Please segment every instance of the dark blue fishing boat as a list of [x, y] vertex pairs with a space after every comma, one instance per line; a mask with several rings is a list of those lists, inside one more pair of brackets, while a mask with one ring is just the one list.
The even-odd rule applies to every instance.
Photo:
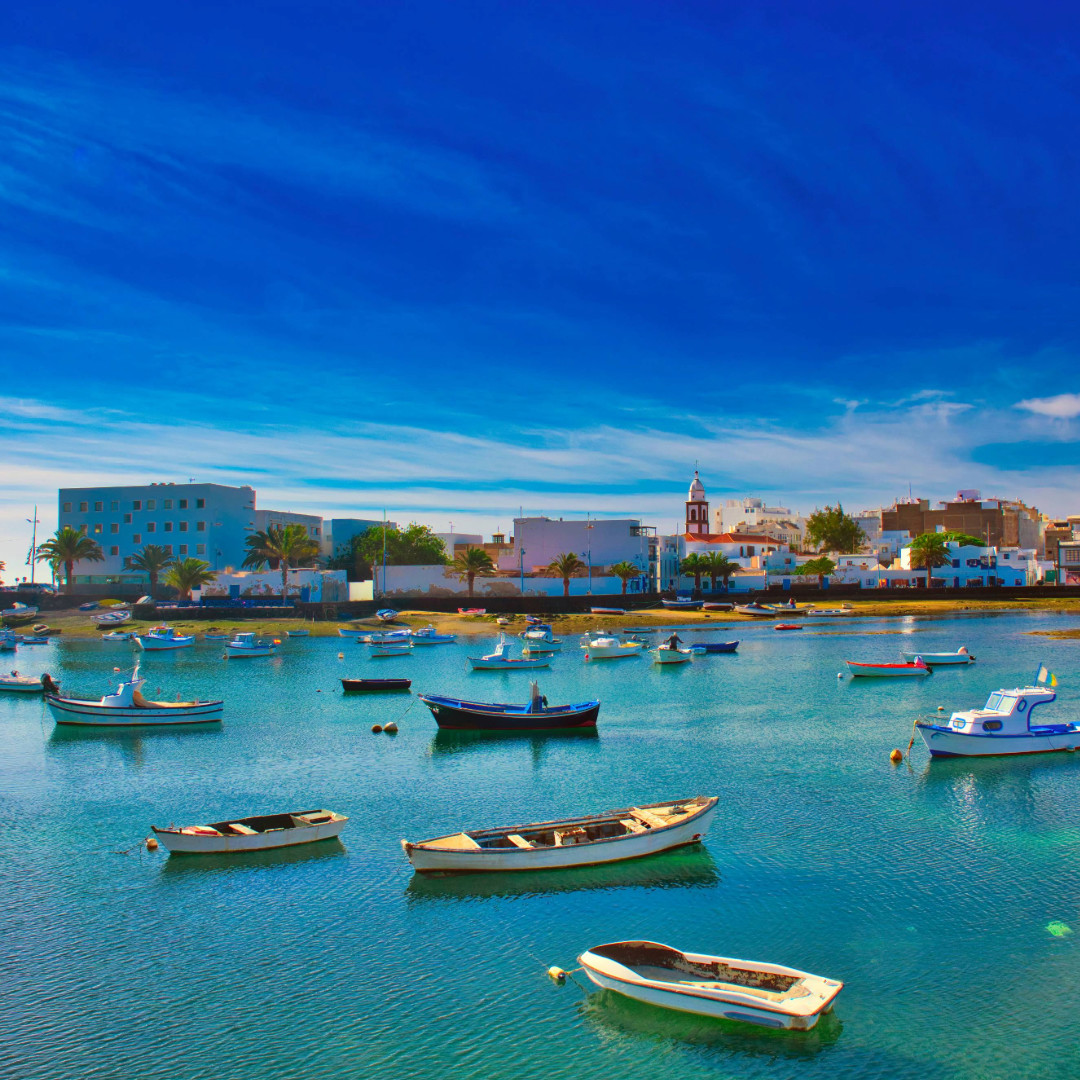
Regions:
[[737, 640], [726, 642], [701, 642], [695, 643], [689, 646], [692, 651], [711, 653], [735, 653], [740, 642]]
[[353, 692], [389, 692], [408, 691], [411, 686], [411, 680], [406, 678], [366, 678], [352, 679], [342, 678], [341, 682], [344, 691]]
[[572, 705], [549, 706], [534, 681], [530, 701], [520, 704], [479, 703], [432, 695], [418, 695], [431, 711], [439, 727], [450, 730], [478, 730], [512, 732], [543, 730], [595, 729], [600, 702], [595, 701]]

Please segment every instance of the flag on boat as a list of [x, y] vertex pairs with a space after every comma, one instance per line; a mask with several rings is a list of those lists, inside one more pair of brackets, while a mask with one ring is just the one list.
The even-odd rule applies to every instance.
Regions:
[[1048, 684], [1051, 687], [1057, 687], [1057, 678], [1044, 664], [1040, 664], [1036, 678], [1036, 683], [1042, 685]]

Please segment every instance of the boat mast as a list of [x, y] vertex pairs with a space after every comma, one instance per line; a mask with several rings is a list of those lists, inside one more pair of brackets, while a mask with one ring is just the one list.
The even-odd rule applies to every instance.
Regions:
[[32, 541], [27, 560], [30, 566], [31, 571], [30, 576], [30, 583], [33, 584], [35, 580], [36, 552], [36, 526], [39, 522], [37, 515], [38, 508], [35, 503], [34, 510], [34, 515], [33, 519], [26, 519], [31, 523], [33, 528], [32, 535]]

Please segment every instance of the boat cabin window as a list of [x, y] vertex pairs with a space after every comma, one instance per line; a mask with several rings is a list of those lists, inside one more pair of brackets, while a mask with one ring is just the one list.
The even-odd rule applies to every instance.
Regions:
[[1016, 705], [1016, 711], [1021, 714], [1025, 712], [1027, 708], [1027, 703], [1026, 699], [1021, 698]]
[[989, 720], [983, 722], [983, 729], [986, 731], [1000, 731], [1004, 723], [1000, 720]]
[[991, 711], [999, 711], [1002, 703], [1002, 695], [999, 691], [990, 695], [985, 706], [986, 710]]

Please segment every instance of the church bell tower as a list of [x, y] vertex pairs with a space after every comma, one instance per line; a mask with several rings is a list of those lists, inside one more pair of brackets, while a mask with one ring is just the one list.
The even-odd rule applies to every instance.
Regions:
[[707, 501], [704, 487], [699, 477], [697, 469], [695, 471], [694, 478], [690, 486], [686, 509], [685, 532], [692, 535], [706, 535], [710, 532], [709, 523], [709, 506]]

